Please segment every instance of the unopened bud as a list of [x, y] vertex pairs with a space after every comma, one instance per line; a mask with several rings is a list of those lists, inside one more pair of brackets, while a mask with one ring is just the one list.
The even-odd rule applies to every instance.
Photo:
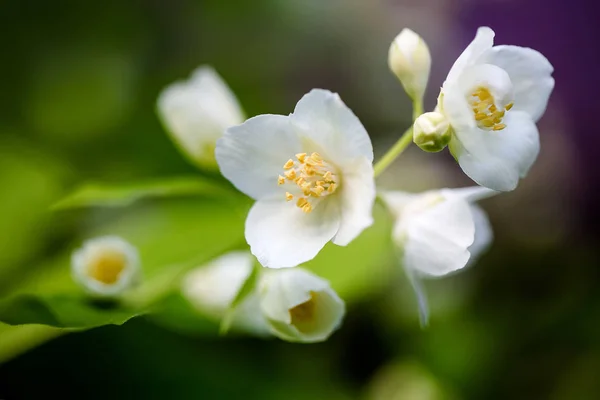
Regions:
[[447, 119], [440, 112], [429, 112], [421, 115], [415, 120], [413, 128], [413, 141], [423, 150], [429, 152], [438, 152], [442, 150], [447, 146], [451, 139], [452, 131]]
[[388, 61], [389, 67], [401, 82], [409, 96], [414, 100], [422, 99], [424, 93], [427, 85], [430, 71], [431, 61], [430, 53], [427, 45], [421, 37], [412, 30], [405, 28], [401, 32], [394, 40], [391, 45], [389, 50]]

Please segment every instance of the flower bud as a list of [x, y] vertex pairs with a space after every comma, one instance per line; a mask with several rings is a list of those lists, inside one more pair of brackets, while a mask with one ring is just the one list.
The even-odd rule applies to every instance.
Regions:
[[415, 101], [422, 99], [426, 88], [429, 76], [431, 63], [431, 56], [427, 45], [421, 37], [410, 29], [405, 28], [401, 32], [394, 40], [390, 47], [388, 57], [388, 63], [391, 70], [399, 79], [408, 95]]
[[440, 112], [428, 112], [421, 115], [415, 120], [413, 128], [413, 141], [423, 150], [429, 152], [438, 152], [442, 150], [447, 146], [451, 139], [452, 131], [448, 121]]
[[185, 156], [196, 165], [202, 168], [217, 168], [214, 152], [217, 141], [228, 127], [240, 124], [244, 121], [244, 114], [234, 94], [215, 70], [208, 66], [202, 66], [197, 69], [187, 81], [173, 83], [162, 91], [157, 102], [158, 113], [166, 129]]
[[[215, 321], [220, 321], [228, 311], [234, 299], [252, 272], [254, 258], [249, 252], [235, 251], [223, 255], [191, 271], [183, 278], [181, 291], [183, 296], [198, 312]], [[260, 336], [267, 336], [270, 332], [261, 311], [257, 294], [252, 292], [236, 307], [232, 320], [232, 329]]]
[[114, 236], [105, 236], [86, 241], [82, 247], [74, 252], [72, 256], [71, 269], [73, 279], [90, 295], [94, 297], [105, 298], [117, 297], [137, 283], [141, 273], [138, 253], [136, 248], [121, 238]]
[[269, 270], [264, 273], [259, 286], [260, 303], [264, 315], [272, 330], [273, 334], [284, 340], [295, 342], [318, 342], [326, 340], [340, 324], [345, 313], [345, 304], [331, 287], [327, 281], [301, 268], [296, 267], [284, 269]]

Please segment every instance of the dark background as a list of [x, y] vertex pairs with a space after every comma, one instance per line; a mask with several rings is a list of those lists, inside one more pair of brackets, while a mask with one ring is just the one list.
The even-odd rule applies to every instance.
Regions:
[[[407, 26], [421, 34], [430, 46], [433, 64], [426, 105], [431, 109], [448, 68], [473, 37], [478, 26], [487, 25], [496, 30], [496, 43], [533, 47], [547, 56], [555, 68], [556, 87], [540, 127], [542, 152], [530, 174], [515, 191], [484, 202], [497, 237], [492, 248], [472, 270], [427, 285], [433, 307], [430, 328], [419, 329], [409, 287], [392, 285], [351, 302], [344, 326], [326, 344], [295, 345], [273, 340], [197, 337], [140, 317], [120, 327], [111, 326], [57, 338], [0, 366], [0, 399], [72, 398], [333, 399], [596, 399], [600, 390], [600, 310], [598, 233], [600, 194], [596, 183], [600, 175], [597, 153], [600, 143], [597, 120], [600, 100], [598, 5], [594, 1], [488, 0], [403, 0], [106, 1], [102, 2], [13, 0], [0, 4], [1, 47], [0, 80], [0, 289], [23, 269], [52, 255], [82, 228], [73, 217], [58, 221], [47, 216], [47, 207], [83, 181], [119, 182], [194, 173], [166, 136], [155, 114], [155, 100], [163, 86], [187, 76], [198, 64], [213, 64], [238, 96], [248, 116], [264, 113], [290, 113], [299, 98], [315, 86], [337, 91], [364, 123], [380, 155], [410, 123], [410, 103], [387, 67], [387, 49], [394, 36]], [[410, 190], [471, 185], [447, 152], [429, 156], [412, 147], [379, 181], [386, 187]]]

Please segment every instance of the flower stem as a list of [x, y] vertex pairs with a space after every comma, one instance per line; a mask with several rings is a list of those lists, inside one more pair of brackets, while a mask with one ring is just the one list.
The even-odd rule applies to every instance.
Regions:
[[[391, 165], [396, 158], [412, 143], [413, 129], [411, 125], [403, 134], [393, 146], [374, 166], [374, 176], [377, 177]], [[422, 99], [418, 99], [413, 102], [413, 121], [423, 113], [423, 104]]]

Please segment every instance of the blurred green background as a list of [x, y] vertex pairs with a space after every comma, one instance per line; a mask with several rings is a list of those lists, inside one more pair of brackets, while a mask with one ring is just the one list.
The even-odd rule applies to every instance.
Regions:
[[[544, 3], [497, 0], [491, 7], [504, 7], [506, 18], [494, 18], [471, 2], [444, 0], [253, 0], [56, 1], [14, 0], [0, 4], [1, 44], [4, 56], [0, 68], [0, 232], [0, 297], [19, 292], [45, 293], [77, 290], [69, 278], [69, 253], [85, 239], [102, 234], [119, 234], [139, 247], [148, 283], [161, 286], [169, 266], [190, 262], [202, 263], [226, 250], [243, 246], [243, 223], [249, 202], [240, 197], [179, 196], [141, 200], [122, 207], [98, 207], [50, 212], [49, 207], [84, 183], [128, 184], [174, 177], [203, 176], [178, 153], [158, 121], [154, 104], [161, 89], [202, 64], [212, 64], [238, 96], [247, 114], [290, 113], [301, 96], [315, 86], [338, 92], [364, 123], [374, 142], [376, 155], [381, 155], [410, 123], [410, 103], [387, 66], [387, 49], [394, 36], [405, 26], [416, 30], [428, 41], [434, 61], [426, 105], [431, 108], [448, 68], [481, 25], [489, 24], [496, 30], [498, 42], [537, 47], [557, 66], [557, 88], [540, 126], [542, 151], [529, 176], [516, 191], [484, 202], [495, 232], [495, 244], [476, 266], [452, 277], [426, 283], [432, 309], [431, 326], [421, 331], [412, 293], [393, 257], [389, 236], [391, 221], [381, 209], [376, 210], [377, 224], [346, 250], [329, 246], [310, 266], [329, 280], [349, 304], [344, 326], [323, 344], [303, 345], [234, 336], [217, 338], [215, 325], [194, 316], [178, 294], [168, 294], [151, 317], [138, 317], [120, 326], [107, 326], [67, 335], [35, 325], [17, 329], [0, 324], [0, 399], [35, 399], [51, 395], [64, 398], [285, 399], [596, 399], [600, 390], [600, 301], [597, 238], [587, 218], [585, 200], [598, 195], [585, 181], [585, 170], [599, 165], [582, 157], [568, 94], [560, 88], [578, 84], [578, 76], [561, 73], [562, 58], [552, 37], [542, 35], [561, 10], [542, 12], [536, 21], [512, 17]], [[382, 187], [411, 191], [471, 185], [447, 152], [431, 155], [412, 147], [378, 180]]]

